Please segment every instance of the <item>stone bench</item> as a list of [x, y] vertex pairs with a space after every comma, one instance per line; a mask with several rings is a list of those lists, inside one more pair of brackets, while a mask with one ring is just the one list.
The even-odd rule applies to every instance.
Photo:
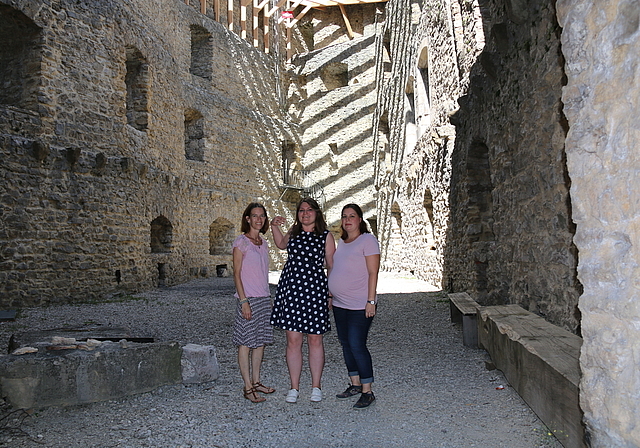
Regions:
[[585, 448], [584, 439], [583, 415], [579, 402], [579, 386], [581, 374], [579, 360], [582, 339], [571, 333], [516, 305], [481, 307], [478, 312], [478, 346], [488, 352], [497, 368], [502, 371], [510, 384], [527, 403], [563, 445], [568, 448]]
[[448, 294], [450, 305], [450, 317], [452, 322], [462, 324], [463, 336], [463, 345], [476, 348], [478, 344], [477, 315], [480, 305], [471, 298], [465, 291], [461, 293], [454, 293]]

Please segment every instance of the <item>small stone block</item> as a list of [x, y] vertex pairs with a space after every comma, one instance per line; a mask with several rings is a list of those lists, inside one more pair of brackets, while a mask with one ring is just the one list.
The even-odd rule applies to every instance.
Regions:
[[181, 363], [182, 369], [182, 378], [184, 383], [201, 383], [213, 381], [219, 377], [219, 367], [214, 346], [205, 346], [194, 344], [188, 344], [183, 347]]

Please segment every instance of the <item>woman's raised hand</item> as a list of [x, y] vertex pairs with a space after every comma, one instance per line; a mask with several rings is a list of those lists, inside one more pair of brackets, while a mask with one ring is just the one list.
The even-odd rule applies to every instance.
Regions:
[[284, 217], [280, 216], [275, 216], [271, 221], [271, 225], [280, 226], [284, 225], [286, 223], [286, 219]]

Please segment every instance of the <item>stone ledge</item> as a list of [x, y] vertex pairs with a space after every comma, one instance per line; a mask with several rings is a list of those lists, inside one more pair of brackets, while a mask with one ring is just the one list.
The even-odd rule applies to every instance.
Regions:
[[105, 343], [91, 351], [77, 350], [42, 351], [23, 355], [7, 355], [0, 357], [0, 393], [14, 408], [23, 409], [61, 405], [70, 405], [102, 401], [149, 391], [163, 385], [182, 382], [181, 362], [182, 350], [177, 342], [149, 343], [141, 344], [128, 342], [124, 345], [117, 343]]
[[483, 307], [479, 309], [478, 334], [480, 348], [484, 348], [490, 355], [497, 368], [501, 370], [510, 384], [528, 404], [566, 448], [585, 448], [584, 439], [583, 413], [580, 407], [579, 396], [580, 369], [579, 360], [582, 339], [571, 333], [516, 305]]

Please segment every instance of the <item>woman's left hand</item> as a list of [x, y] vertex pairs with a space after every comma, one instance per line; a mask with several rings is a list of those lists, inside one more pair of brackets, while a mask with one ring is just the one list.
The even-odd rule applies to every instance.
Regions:
[[375, 305], [368, 303], [367, 302], [365, 309], [365, 317], [369, 318], [370, 317], [374, 317], [376, 314], [376, 305]]

